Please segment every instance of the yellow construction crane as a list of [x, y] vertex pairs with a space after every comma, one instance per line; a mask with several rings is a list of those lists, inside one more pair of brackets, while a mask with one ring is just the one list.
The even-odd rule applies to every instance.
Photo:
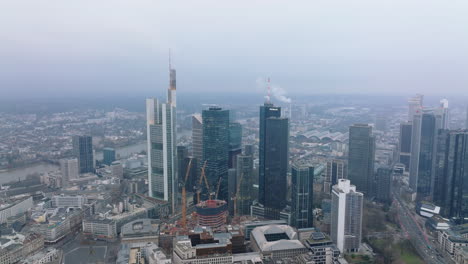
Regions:
[[222, 179], [222, 177], [219, 177], [217, 185], [217, 187], [215, 195], [215, 200], [219, 199], [218, 198], [218, 196], [219, 192]]
[[237, 200], [240, 190], [240, 188], [244, 173], [242, 172], [240, 176], [239, 182], [238, 182], [235, 195], [230, 199], [234, 201], [233, 207], [234, 205], [234, 216], [238, 215], [237, 214]]
[[186, 215], [187, 207], [186, 209], [187, 204], [186, 197], [186, 184], [190, 173], [192, 161], [192, 159], [191, 157], [187, 166], [186, 173], [182, 188], [182, 224], [183, 228], [186, 228]]
[[204, 179], [205, 184], [208, 192], [209, 192], [209, 185], [205, 174], [205, 170], [207, 162], [207, 160], [206, 159], [202, 167], [201, 171], [201, 175], [198, 183], [197, 198], [197, 204], [201, 202], [200, 197], [202, 180]]

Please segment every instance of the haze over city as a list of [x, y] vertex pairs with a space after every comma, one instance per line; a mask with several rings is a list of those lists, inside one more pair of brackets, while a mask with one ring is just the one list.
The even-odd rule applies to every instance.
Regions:
[[165, 90], [168, 50], [172, 48], [173, 62], [179, 72], [179, 90], [186, 92], [248, 92], [265, 93], [256, 84], [256, 79], [271, 76], [273, 82], [293, 94], [347, 93], [398, 94], [416, 93], [449, 95], [462, 93], [467, 87], [468, 45], [467, 16], [468, 5], [466, 1], [443, 1], [405, 0], [385, 1], [359, 0], [339, 2], [327, 1], [205, 1], [80, 1], [71, 3], [67, 1], [37, 1], [20, 0], [0, 2], [0, 55], [0, 85], [3, 97], [51, 97], [78, 96], [86, 92], [102, 95], [127, 95], [129, 90], [143, 96]]
[[342, 2], [318, 1], [149, 1], [107, 0], [57, 1], [14, 0], [0, 2], [0, 264], [339, 264], [468, 264], [468, 30], [468, 2], [351, 0]]

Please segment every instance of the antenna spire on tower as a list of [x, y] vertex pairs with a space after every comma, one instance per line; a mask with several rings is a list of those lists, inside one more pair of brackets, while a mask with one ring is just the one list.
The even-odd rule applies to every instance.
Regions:
[[169, 70], [172, 69], [171, 62], [171, 50], [169, 47]]
[[270, 77], [268, 77], [267, 82], [267, 103], [271, 103], [271, 99], [270, 101], [271, 96], [271, 92], [270, 81]]

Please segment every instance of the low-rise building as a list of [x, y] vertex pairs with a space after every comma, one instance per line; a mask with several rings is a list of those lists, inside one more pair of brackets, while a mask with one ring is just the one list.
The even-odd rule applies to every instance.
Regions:
[[253, 250], [259, 252], [263, 258], [268, 258], [274, 260], [279, 260], [283, 258], [293, 258], [300, 254], [306, 253], [308, 250], [298, 239], [297, 233], [291, 226], [285, 225], [269, 225], [255, 228], [251, 234], [251, 245]]
[[122, 243], [129, 243], [148, 242], [152, 242], [158, 245], [159, 231], [159, 221], [154, 219], [150, 219], [146, 218], [147, 219], [138, 219], [128, 223], [122, 226], [120, 235]]
[[59, 208], [65, 208], [74, 207], [83, 208], [83, 206], [87, 203], [87, 199], [86, 196], [78, 195], [56, 195], [51, 198], [52, 203], [52, 207]]
[[462, 247], [458, 247], [455, 251], [454, 260], [456, 264], [468, 264], [468, 246], [464, 246]]
[[440, 248], [450, 255], [453, 259], [457, 247], [468, 246], [468, 224], [453, 226], [450, 229], [438, 231], [438, 241]]
[[89, 218], [83, 220], [82, 225], [83, 230], [83, 234], [91, 238], [109, 241], [115, 240], [117, 236], [117, 229], [116, 222], [112, 220], [108, 219]]
[[26, 212], [32, 208], [33, 206], [33, 200], [31, 196], [28, 197], [13, 201], [0, 204], [0, 224], [7, 223], [9, 217], [18, 215]]

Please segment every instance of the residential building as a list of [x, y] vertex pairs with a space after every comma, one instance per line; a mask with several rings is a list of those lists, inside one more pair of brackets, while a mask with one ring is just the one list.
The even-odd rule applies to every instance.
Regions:
[[332, 193], [331, 230], [331, 236], [332, 240], [337, 246], [342, 253], [347, 252], [357, 252], [361, 244], [362, 234], [363, 201], [363, 194], [356, 191], [356, 186], [352, 185], [350, 181], [345, 179], [339, 180], [337, 185], [333, 186]]
[[67, 159], [62, 159], [58, 162], [60, 163], [60, 168], [62, 176], [62, 184], [64, 187], [68, 187], [69, 181], [73, 179], [78, 179], [79, 177], [79, 168], [78, 159], [76, 158], [71, 158]]

